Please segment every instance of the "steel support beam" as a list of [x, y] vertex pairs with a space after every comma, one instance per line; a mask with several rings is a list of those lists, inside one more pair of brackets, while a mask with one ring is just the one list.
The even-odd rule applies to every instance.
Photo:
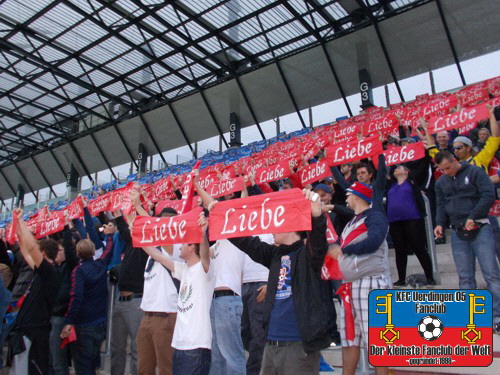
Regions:
[[303, 128], [307, 128], [305, 122], [301, 114], [297, 103], [285, 75], [280, 62], [276, 57], [267, 33], [264, 28], [260, 19], [257, 15], [258, 22], [266, 41], [267, 45], [271, 49], [273, 58], [277, 67], [278, 71], [283, 82], [297, 114]]
[[448, 42], [456, 65], [463, 85], [465, 86], [467, 84], [460, 63], [456, 49], [449, 29], [444, 12], [443, 13], [442, 5], [440, 0], [435, 0], [443, 26], [444, 27]]
[[173, 104], [169, 101], [168, 100], [167, 104], [174, 118], [176, 124], [181, 132], [182, 135], [187, 144], [191, 151], [195, 159], [196, 157], [197, 159], [197, 153], [195, 149], [193, 147], [189, 138], [182, 125], [176, 112], [173, 107]]
[[370, 21], [374, 28], [385, 58], [387, 64], [401, 100], [401, 101], [405, 101], [399, 82], [387, 49], [383, 38], [378, 25], [378, 20], [374, 17], [372, 12], [369, 7], [365, 4], [363, 0], [355, 0], [358, 4], [365, 12]]
[[285, 0], [279, 0], [280, 2], [301, 24], [304, 27], [313, 34], [320, 44], [327, 60], [327, 62], [336, 82], [350, 116], [353, 116], [353, 114], [348, 103], [344, 90], [337, 73], [335, 69], [331, 58], [327, 50], [326, 45], [326, 41], [321, 36], [318, 30], [312, 28], [310, 24], [306, 22], [300, 14], [296, 10], [292, 5]]
[[17, 164], [17, 162], [14, 162], [13, 164], [16, 169], [21, 177], [23, 179], [30, 191], [35, 197], [36, 202], [38, 202], [38, 197], [35, 193], [35, 191], [30, 184], [22, 171]]
[[230, 148], [223, 134], [222, 129], [219, 124], [212, 110], [211, 106], [210, 106], [203, 90], [200, 90], [200, 94], [204, 103], [207, 108], [216, 128], [220, 136], [226, 147], [226, 148]]
[[13, 187], [10, 182], [7, 178], [3, 172], [2, 168], [0, 168], [0, 173], [7, 184], [15, 197], [16, 193], [16, 191]]
[[54, 191], [52, 187], [45, 174], [40, 167], [34, 156], [32, 156], [31, 159], [36, 168], [49, 188], [52, 194], [57, 198], [57, 194]]

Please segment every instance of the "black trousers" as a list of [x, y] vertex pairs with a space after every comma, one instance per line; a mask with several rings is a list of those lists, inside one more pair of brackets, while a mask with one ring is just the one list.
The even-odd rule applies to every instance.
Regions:
[[257, 282], [253, 283], [247, 283], [243, 284], [242, 291], [243, 310], [242, 317], [242, 338], [244, 347], [249, 353], [246, 366], [247, 371], [247, 375], [257, 375], [260, 373], [263, 354], [266, 341], [266, 332], [264, 328], [263, 315], [263, 310], [264, 302], [257, 303], [256, 299], [259, 293], [258, 289], [262, 286], [267, 284], [267, 282]]
[[396, 263], [399, 280], [403, 282], [406, 278], [407, 259], [410, 251], [416, 255], [423, 269], [427, 279], [433, 279], [431, 258], [427, 250], [427, 245], [424, 219], [414, 220], [402, 221], [390, 223], [389, 231], [394, 243], [396, 258]]

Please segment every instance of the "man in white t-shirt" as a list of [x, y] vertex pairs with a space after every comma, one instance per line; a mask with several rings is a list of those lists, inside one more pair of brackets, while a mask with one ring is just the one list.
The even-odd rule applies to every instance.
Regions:
[[[263, 302], [266, 294], [269, 269], [262, 265], [252, 260], [249, 256], [245, 254], [243, 273], [243, 283], [242, 290], [243, 310], [241, 326], [241, 334], [245, 350], [249, 353], [246, 364], [247, 375], [258, 375], [260, 371], [264, 348], [266, 341], [266, 330], [264, 329], [263, 314]], [[259, 235], [261, 240], [272, 245], [274, 240], [271, 234]]]
[[[179, 284], [177, 279], [173, 279], [170, 270], [149, 256], [144, 274], [144, 289], [142, 301], [140, 306], [144, 313], [137, 335], [138, 367], [138, 375], [147, 375], [155, 373], [157, 367], [159, 375], [171, 375], [173, 352], [171, 345], [177, 314], [177, 305]], [[158, 253], [171, 259], [180, 261], [180, 245], [157, 247]]]
[[173, 375], [207, 375], [210, 369], [212, 333], [209, 314], [214, 288], [214, 273], [210, 263], [209, 247], [206, 235], [206, 230], [208, 223], [202, 212], [199, 223], [203, 228], [204, 235], [202, 244], [183, 244], [180, 249], [180, 256], [185, 262], [174, 261], [160, 252], [154, 247], [143, 248], [151, 257], [172, 271], [174, 278], [181, 280], [177, 305], [177, 317], [171, 346], [175, 348], [173, 360]]
[[246, 364], [241, 332], [241, 325], [243, 309], [242, 292], [243, 267], [245, 258], [245, 254], [227, 240], [218, 240], [211, 248], [211, 255], [215, 273], [215, 289], [210, 314], [212, 329], [212, 358], [210, 375], [240, 374], [246, 374]]

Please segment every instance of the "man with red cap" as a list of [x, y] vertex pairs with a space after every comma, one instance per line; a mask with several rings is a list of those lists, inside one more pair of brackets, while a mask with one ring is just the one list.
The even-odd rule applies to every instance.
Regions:
[[[341, 333], [343, 357], [343, 374], [355, 374], [360, 352], [360, 347], [368, 348], [368, 296], [371, 290], [388, 288], [390, 286], [388, 257], [387, 259], [388, 248], [386, 240], [388, 225], [385, 214], [382, 210], [370, 207], [372, 202], [373, 190], [370, 186], [361, 182], [355, 182], [346, 190], [348, 206], [355, 212], [355, 216], [346, 226], [340, 238], [340, 245], [335, 246], [330, 252], [333, 257], [338, 259], [340, 268], [344, 277], [344, 282], [339, 290], [344, 302], [344, 308], [341, 312]], [[388, 374], [388, 369], [384, 367], [376, 367], [376, 374]]]

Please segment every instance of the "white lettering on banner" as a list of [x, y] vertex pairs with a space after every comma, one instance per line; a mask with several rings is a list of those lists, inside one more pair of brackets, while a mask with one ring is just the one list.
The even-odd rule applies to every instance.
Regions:
[[[233, 208], [229, 208], [224, 215], [224, 223], [221, 235], [235, 233], [238, 225], [240, 233], [246, 230], [246, 229], [255, 230], [260, 223], [260, 230], [267, 230], [272, 225], [276, 228], [282, 226], [285, 221], [285, 209], [283, 205], [277, 206], [273, 209], [264, 207], [271, 198], [266, 198], [262, 203], [259, 210], [252, 210], [248, 216], [248, 212], [243, 211], [236, 220], [240, 224], [235, 224], [232, 215], [236, 210]], [[228, 228], [229, 222], [233, 224], [230, 228]], [[247, 205], [243, 205], [242, 208], [246, 209]]]
[[161, 197], [162, 193], [163, 193], [168, 190], [169, 184], [169, 180], [165, 178], [160, 180], [155, 185], [155, 195], [159, 197]]
[[336, 129], [334, 133], [334, 138], [337, 138], [349, 135], [356, 133], [358, 128], [356, 124], [352, 125], [350, 125], [340, 128]]
[[211, 185], [215, 183], [215, 179], [211, 176], [213, 175], [209, 175], [207, 176], [201, 180], [200, 180], [199, 184], [205, 191]]
[[96, 200], [92, 201], [88, 204], [92, 207], [89, 207], [89, 208], [91, 212], [92, 213], [96, 214], [105, 210], [108, 208], [109, 200], [109, 196], [103, 197], [105, 196], [101, 196], [104, 198], [97, 198]]
[[361, 159], [372, 152], [372, 143], [365, 144], [360, 141], [354, 148], [348, 149], [345, 144], [340, 146], [336, 149], [333, 161], [335, 163], [340, 163], [345, 160], [354, 159], [356, 158]]
[[60, 218], [59, 216], [55, 216], [41, 223], [40, 230], [40, 236], [42, 237], [54, 230], [55, 230], [59, 227], [60, 223]]
[[310, 169], [306, 168], [302, 170], [301, 171], [301, 182], [303, 183], [307, 181], [313, 181], [318, 180], [315, 178], [325, 173], [326, 169], [326, 163], [322, 163], [318, 162], [317, 163], [313, 163], [314, 167]]
[[435, 133], [449, 129], [458, 127], [460, 125], [473, 120], [477, 112], [477, 108], [473, 108], [469, 109], [463, 109], [460, 111], [444, 117], [438, 117], [435, 122], [433, 132]]
[[427, 116], [440, 112], [443, 113], [443, 110], [449, 109], [452, 105], [453, 106], [451, 102], [451, 98], [447, 98], [444, 100], [433, 102], [423, 107], [423, 113], [424, 117]]
[[381, 121], [369, 122], [366, 127], [366, 134], [370, 134], [375, 133], [379, 131], [382, 131], [393, 128], [395, 124], [394, 119], [396, 119], [392, 116], [388, 117], [384, 117]]
[[258, 176], [258, 180], [260, 183], [277, 180], [282, 179], [284, 178], [285, 170], [284, 168], [278, 165], [273, 169], [265, 169], [260, 172]]
[[459, 134], [465, 134], [476, 128], [477, 124], [474, 122], [469, 124], [468, 124], [459, 128]]
[[389, 154], [387, 156], [387, 164], [390, 165], [401, 163], [408, 161], [412, 161], [415, 156], [415, 151], [410, 149], [407, 153], [407, 146], [402, 146], [404, 147], [397, 147], [393, 148]]
[[152, 234], [148, 236], [146, 232], [152, 222], [150, 219], [145, 221], [141, 230], [142, 235], [141, 242], [143, 245], [151, 243], [155, 243], [159, 241], [164, 241], [169, 238], [173, 240], [177, 239], [180, 241], [185, 237], [186, 233], [186, 220], [181, 220], [180, 222], [174, 221], [175, 217], [170, 217], [167, 223], [164, 223], [160, 225], [154, 224], [160, 222], [160, 217], [153, 221]]

